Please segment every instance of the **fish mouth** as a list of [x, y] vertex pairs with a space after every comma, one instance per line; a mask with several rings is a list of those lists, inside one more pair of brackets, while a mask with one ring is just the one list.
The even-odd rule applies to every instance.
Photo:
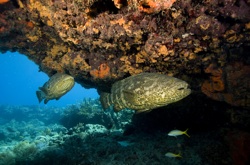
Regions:
[[185, 93], [186, 96], [190, 94], [191, 92], [190, 86], [187, 84], [183, 84], [181, 87], [177, 88], [178, 91], [184, 93]]
[[182, 84], [181, 87], [180, 87], [176, 90], [185, 90], [189, 89], [190, 91], [190, 86], [187, 84]]
[[180, 88], [176, 89], [179, 90], [183, 90], [187, 88], [182, 87]]

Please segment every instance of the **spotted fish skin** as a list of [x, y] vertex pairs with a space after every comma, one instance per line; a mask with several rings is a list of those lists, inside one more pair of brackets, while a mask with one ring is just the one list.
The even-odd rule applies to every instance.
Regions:
[[165, 106], [171, 103], [176, 102], [184, 98], [189, 95], [192, 91], [188, 88], [188, 84], [184, 81], [170, 76], [167, 76], [162, 74], [154, 73], [140, 73], [142, 74], [135, 75], [116, 82], [112, 86], [111, 93], [101, 93], [100, 100], [104, 109], [106, 109], [112, 105], [115, 111], [119, 111], [126, 108], [132, 109], [138, 112], [148, 111], [160, 107]]
[[51, 77], [43, 86], [44, 87], [39, 87], [39, 90], [35, 92], [39, 101], [39, 103], [43, 100], [44, 100], [44, 104], [48, 104], [46, 103], [50, 100], [56, 99], [56, 100], [60, 99], [60, 97], [64, 95], [73, 88], [74, 84], [74, 79], [72, 76], [65, 74], [61, 73], [57, 73]]

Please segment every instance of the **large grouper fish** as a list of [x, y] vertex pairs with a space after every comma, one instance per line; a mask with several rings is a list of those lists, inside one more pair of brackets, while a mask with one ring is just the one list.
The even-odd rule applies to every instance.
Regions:
[[185, 81], [169, 76], [157, 73], [139, 73], [141, 74], [131, 76], [122, 80], [116, 82], [112, 85], [110, 93], [102, 92], [100, 94], [100, 100], [104, 109], [106, 109], [113, 105], [113, 109], [117, 112], [123, 109], [127, 108], [135, 110], [138, 113], [148, 111], [160, 107], [165, 106], [171, 103], [176, 102], [184, 98], [189, 95], [192, 91], [188, 88], [188, 84]]
[[44, 100], [44, 104], [48, 104], [46, 103], [50, 100], [56, 99], [56, 100], [60, 99], [60, 97], [64, 95], [73, 88], [74, 84], [75, 84], [74, 79], [72, 76], [62, 73], [56, 73], [42, 86], [44, 87], [39, 87], [39, 90], [35, 92], [39, 101], [39, 103], [43, 100]]

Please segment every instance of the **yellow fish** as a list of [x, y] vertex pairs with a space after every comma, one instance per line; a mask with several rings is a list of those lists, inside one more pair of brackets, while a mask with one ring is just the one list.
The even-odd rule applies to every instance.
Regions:
[[184, 130], [186, 131], [177, 130], [173, 130], [168, 133], [168, 136], [172, 136], [176, 137], [180, 135], [183, 135], [184, 134], [190, 138], [190, 137], [187, 133], [188, 129]]
[[170, 152], [168, 152], [164, 155], [167, 157], [172, 158], [178, 158], [176, 157], [182, 158], [182, 157], [180, 153], [179, 154], [175, 154]]

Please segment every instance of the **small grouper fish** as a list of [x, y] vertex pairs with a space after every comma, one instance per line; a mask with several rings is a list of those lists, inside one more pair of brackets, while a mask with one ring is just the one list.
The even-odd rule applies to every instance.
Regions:
[[64, 95], [73, 88], [75, 82], [73, 77], [69, 75], [61, 73], [57, 73], [51, 77], [43, 86], [44, 87], [39, 87], [39, 90], [35, 92], [39, 101], [39, 103], [43, 100], [44, 100], [44, 104], [48, 104], [46, 103], [50, 100], [56, 99], [56, 100], [60, 99], [60, 97]]
[[169, 76], [157, 73], [139, 73], [141, 74], [131, 76], [122, 80], [116, 82], [112, 85], [111, 89], [111, 93], [107, 93], [103, 92], [100, 95], [100, 100], [104, 109], [106, 109], [113, 105], [113, 109], [117, 112], [121, 110], [126, 108], [135, 110], [138, 113], [148, 111], [160, 107], [165, 106], [171, 103], [176, 102], [184, 98], [189, 95], [192, 91], [188, 88], [188, 84], [185, 81]]

